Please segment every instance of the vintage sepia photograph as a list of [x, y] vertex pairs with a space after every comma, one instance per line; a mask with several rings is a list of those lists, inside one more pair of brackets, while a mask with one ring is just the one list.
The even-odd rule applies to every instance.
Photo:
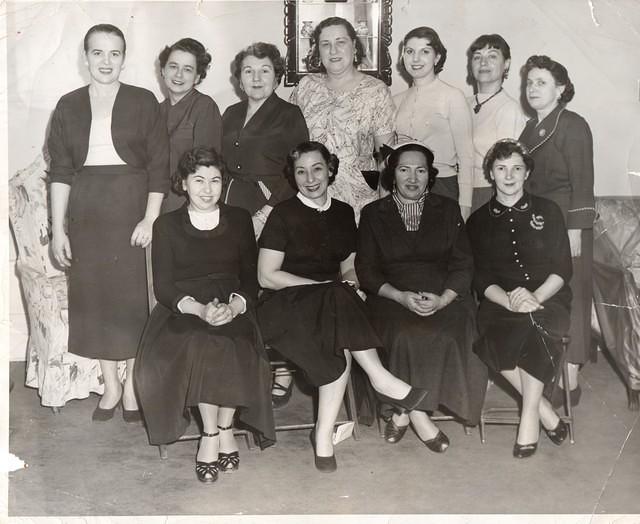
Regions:
[[45, 522], [447, 524], [640, 524], [640, 12], [635, 0], [311, 0], [57, 1], [11, 0], [0, 3], [0, 154], [4, 167], [0, 192], [6, 216], [1, 287], [3, 471], [0, 521], [18, 524]]

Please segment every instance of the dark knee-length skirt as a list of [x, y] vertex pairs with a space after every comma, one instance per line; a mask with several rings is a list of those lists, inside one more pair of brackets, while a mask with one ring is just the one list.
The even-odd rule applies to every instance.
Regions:
[[265, 342], [302, 369], [312, 386], [320, 386], [333, 382], [342, 375], [346, 367], [344, 350], [356, 351], [382, 347], [381, 343], [369, 321], [364, 303], [349, 285], [339, 282], [330, 282], [321, 284], [294, 286], [276, 291], [267, 291], [263, 294], [258, 310], [259, 323]]
[[138, 354], [134, 373], [135, 383], [151, 444], [157, 445], [175, 441], [184, 433], [190, 422], [189, 407], [204, 403], [227, 407], [238, 407], [238, 418], [261, 435], [267, 441], [275, 441], [273, 415], [270, 396], [271, 369], [263, 349], [255, 320], [251, 312], [236, 317], [231, 323], [215, 328], [193, 315], [174, 313], [159, 303], [154, 309], [145, 330]]
[[477, 323], [480, 337], [474, 345], [474, 350], [483, 361], [494, 371], [510, 370], [519, 367], [545, 384], [553, 378], [561, 351], [559, 339], [566, 334], [569, 327], [569, 310], [563, 301], [553, 297], [544, 303], [544, 309], [530, 313], [514, 313], [488, 300], [483, 300], [480, 305]]
[[370, 317], [384, 344], [384, 352], [389, 371], [413, 386], [428, 389], [428, 395], [416, 409], [432, 412], [442, 406], [473, 425], [478, 422], [486, 388], [487, 368], [471, 350], [475, 334], [474, 319], [474, 302], [469, 298], [457, 300], [435, 314], [427, 317], [417, 315], [394, 301], [378, 296], [370, 296], [367, 300]]
[[144, 216], [148, 192], [146, 171], [125, 165], [110, 166], [86, 166], [75, 176], [69, 195], [69, 222], [68, 227], [72, 258], [69, 276], [69, 352], [85, 357], [112, 360], [122, 360], [134, 357], [148, 316], [145, 260], [144, 249], [130, 246], [130, 239], [136, 225]]

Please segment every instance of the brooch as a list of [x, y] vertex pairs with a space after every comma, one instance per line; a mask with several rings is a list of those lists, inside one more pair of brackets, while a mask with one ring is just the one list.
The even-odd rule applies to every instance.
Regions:
[[532, 217], [530, 223], [531, 227], [536, 230], [542, 230], [544, 226], [544, 217], [541, 215], [536, 215], [532, 213]]
[[543, 127], [542, 129], [540, 129], [538, 133], [540, 137], [544, 137], [546, 135], [546, 131]]

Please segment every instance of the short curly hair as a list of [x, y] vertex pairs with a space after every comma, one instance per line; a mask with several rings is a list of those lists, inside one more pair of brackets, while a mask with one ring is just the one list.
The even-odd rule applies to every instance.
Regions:
[[158, 57], [160, 68], [164, 69], [172, 52], [177, 50], [189, 53], [194, 56], [196, 63], [196, 72], [199, 76], [198, 85], [206, 76], [212, 60], [211, 54], [207, 52], [203, 44], [196, 40], [191, 38], [184, 38], [171, 45], [164, 48]]
[[412, 142], [396, 146], [386, 159], [385, 165], [380, 177], [380, 183], [384, 189], [390, 192], [393, 190], [395, 178], [395, 171], [399, 163], [402, 153], [412, 151], [423, 154], [427, 163], [428, 175], [427, 189], [430, 190], [434, 184], [439, 170], [433, 166], [434, 158], [433, 152], [427, 147], [418, 143]]
[[314, 73], [319, 72], [326, 73], [326, 67], [321, 63], [319, 48], [319, 41], [320, 35], [323, 29], [333, 26], [343, 26], [346, 30], [349, 37], [354, 43], [355, 52], [353, 61], [353, 65], [357, 68], [361, 63], [366, 54], [364, 47], [359, 38], [357, 38], [357, 34], [352, 24], [346, 19], [337, 16], [327, 18], [321, 21], [314, 29], [310, 44], [310, 48], [308, 53], [304, 60], [308, 71]]
[[171, 187], [173, 191], [179, 195], [188, 196], [182, 185], [183, 181], [196, 172], [199, 167], [215, 167], [221, 174], [224, 178], [225, 172], [225, 168], [223, 158], [214, 148], [210, 147], [198, 146], [184, 153], [179, 162], [177, 169], [171, 176]]
[[407, 44], [410, 39], [415, 38], [426, 39], [429, 43], [429, 45], [439, 57], [438, 61], [434, 66], [434, 73], [437, 74], [443, 70], [447, 55], [447, 50], [443, 44], [437, 32], [432, 28], [424, 26], [420, 26], [409, 31], [404, 37], [400, 46], [400, 58], [398, 62], [398, 68], [403, 77], [409, 81], [411, 81], [412, 77], [406, 69], [402, 55]]
[[[486, 47], [490, 49], [495, 49], [500, 51], [505, 61], [511, 59], [510, 47], [504, 38], [498, 34], [483, 34], [474, 40], [471, 44], [466, 53], [467, 59], [467, 72], [466, 83], [474, 88], [474, 92], [477, 92], [477, 83], [473, 75], [471, 64], [475, 52], [483, 49]], [[506, 68], [503, 75], [503, 81], [507, 78], [509, 72], [509, 68]]]
[[328, 184], [330, 185], [334, 182], [338, 172], [339, 164], [339, 160], [337, 156], [329, 151], [322, 143], [315, 141], [308, 141], [300, 143], [296, 146], [288, 153], [284, 170], [285, 177], [294, 190], [299, 190], [295, 178], [295, 162], [304, 154], [314, 152], [319, 152], [327, 165], [329, 172], [329, 179]]
[[235, 55], [232, 66], [233, 75], [236, 80], [240, 82], [242, 66], [244, 59], [249, 56], [253, 56], [259, 59], [265, 58], [269, 58], [273, 65], [277, 84], [279, 84], [284, 73], [285, 69], [285, 60], [281, 55], [279, 50], [274, 44], [262, 42], [255, 42], [245, 48]]
[[567, 104], [572, 100], [575, 94], [575, 89], [573, 84], [570, 79], [567, 69], [563, 65], [556, 61], [545, 55], [533, 55], [528, 58], [521, 70], [521, 87], [524, 98], [526, 101], [526, 87], [528, 75], [531, 70], [535, 68], [542, 69], [549, 71], [557, 85], [566, 87], [560, 96], [559, 101], [562, 104]]
[[495, 187], [495, 182], [491, 177], [491, 171], [496, 160], [503, 160], [509, 158], [514, 154], [521, 156], [529, 173], [533, 172], [535, 165], [534, 159], [529, 152], [526, 146], [518, 140], [508, 138], [499, 140], [491, 147], [485, 156], [483, 162], [483, 173], [486, 179], [491, 185]]

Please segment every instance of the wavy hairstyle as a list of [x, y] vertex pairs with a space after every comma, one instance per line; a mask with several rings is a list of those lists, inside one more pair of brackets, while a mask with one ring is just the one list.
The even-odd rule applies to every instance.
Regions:
[[346, 30], [350, 39], [353, 41], [355, 51], [353, 61], [353, 65], [357, 68], [362, 62], [364, 56], [366, 55], [364, 47], [358, 38], [355, 30], [353, 26], [348, 20], [337, 16], [327, 18], [321, 21], [314, 29], [311, 41], [311, 45], [308, 53], [304, 60], [309, 72], [319, 72], [326, 73], [326, 69], [321, 61], [319, 51], [319, 40], [322, 30], [331, 26], [343, 26]]
[[240, 83], [241, 72], [244, 59], [249, 56], [253, 56], [259, 59], [267, 58], [272, 62], [277, 84], [279, 84], [284, 73], [285, 69], [285, 61], [277, 47], [271, 43], [259, 42], [255, 42], [245, 48], [236, 54], [232, 65], [233, 77]]
[[196, 40], [191, 38], [184, 38], [169, 46], [165, 47], [158, 57], [160, 68], [164, 69], [168, 61], [170, 55], [173, 51], [177, 50], [189, 53], [194, 56], [196, 63], [196, 72], [200, 79], [196, 83], [197, 86], [206, 76], [212, 60], [211, 54], [207, 52], [203, 44]]
[[295, 178], [295, 162], [304, 154], [312, 152], [319, 152], [327, 165], [329, 172], [329, 177], [328, 184], [330, 185], [334, 182], [338, 172], [339, 164], [339, 160], [337, 156], [329, 151], [322, 143], [315, 141], [308, 141], [300, 143], [296, 146], [288, 153], [284, 170], [285, 177], [293, 188], [297, 191], [298, 189]]
[[570, 79], [567, 69], [563, 65], [556, 61], [545, 55], [533, 55], [527, 59], [526, 63], [521, 69], [521, 99], [526, 105], [528, 109], [531, 109], [526, 99], [526, 88], [528, 75], [531, 70], [535, 68], [542, 69], [549, 71], [558, 86], [564, 86], [565, 88], [559, 99], [559, 103], [565, 105], [571, 101], [575, 94], [575, 89], [573, 84]]
[[496, 160], [503, 160], [508, 158], [515, 154], [520, 155], [524, 162], [529, 174], [533, 172], [535, 165], [534, 159], [529, 152], [526, 146], [518, 140], [508, 138], [499, 140], [491, 147], [485, 156], [483, 162], [483, 173], [487, 181], [495, 188], [495, 182], [491, 177], [491, 171]]
[[429, 148], [422, 144], [415, 142], [410, 142], [403, 144], [399, 144], [391, 151], [386, 159], [385, 166], [381, 174], [380, 183], [384, 189], [390, 192], [393, 190], [395, 178], [395, 171], [399, 163], [401, 154], [405, 152], [413, 151], [422, 153], [426, 159], [428, 171], [428, 176], [427, 189], [430, 190], [434, 184], [439, 170], [433, 166], [434, 158], [434, 154]]
[[411, 84], [413, 79], [405, 67], [403, 58], [404, 50], [408, 42], [412, 38], [426, 39], [429, 43], [429, 45], [439, 57], [438, 62], [434, 64], [434, 71], [436, 75], [443, 70], [447, 55], [447, 50], [443, 44], [437, 32], [432, 28], [424, 26], [420, 26], [409, 31], [404, 37], [400, 46], [400, 55], [398, 63], [398, 69], [403, 77]]
[[198, 146], [184, 153], [179, 162], [177, 169], [171, 176], [171, 186], [173, 191], [180, 195], [189, 197], [182, 187], [182, 182], [188, 178], [188, 176], [194, 174], [199, 167], [215, 167], [221, 174], [224, 179], [225, 173], [225, 168], [223, 158], [214, 148], [210, 147]]

